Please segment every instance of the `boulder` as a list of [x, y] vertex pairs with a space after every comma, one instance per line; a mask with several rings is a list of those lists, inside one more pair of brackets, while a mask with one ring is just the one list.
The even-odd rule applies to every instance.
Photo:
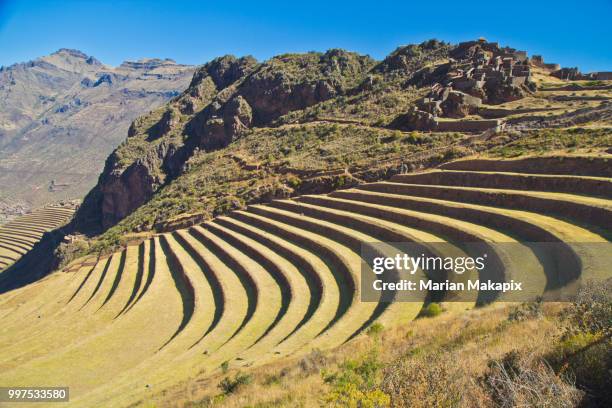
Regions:
[[459, 91], [451, 91], [446, 98], [441, 104], [440, 106], [445, 116], [455, 118], [462, 118], [471, 114], [474, 114], [482, 103], [481, 99]]
[[433, 115], [427, 112], [419, 110], [415, 107], [414, 109], [404, 114], [400, 115], [393, 120], [389, 126], [389, 127], [408, 131], [419, 130], [433, 130], [436, 126], [436, 121]]
[[157, 125], [156, 138], [166, 134], [180, 123], [180, 113], [176, 109], [171, 106], [169, 106], [164, 113], [161, 118]]
[[238, 95], [227, 103], [224, 108], [223, 115], [223, 121], [225, 122], [226, 138], [228, 143], [236, 139], [242, 131], [250, 127], [251, 127], [253, 116], [252, 110], [250, 106], [242, 96]]
[[521, 99], [527, 94], [526, 90], [521, 85], [516, 85], [511, 82], [496, 80], [491, 80], [486, 82], [484, 89], [487, 96], [486, 103], [493, 104], [499, 104]]

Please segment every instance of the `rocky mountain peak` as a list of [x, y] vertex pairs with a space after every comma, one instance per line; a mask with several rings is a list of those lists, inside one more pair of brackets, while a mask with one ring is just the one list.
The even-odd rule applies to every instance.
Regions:
[[[0, 189], [2, 196], [12, 202], [15, 197], [35, 207], [46, 202], [81, 196], [95, 183], [104, 159], [125, 136], [130, 123], [137, 117], [164, 104], [185, 89], [193, 74], [193, 68], [167, 59], [146, 59], [132, 63], [134, 69], [122, 69], [108, 66], [79, 50], [63, 48], [48, 55], [23, 63], [18, 63], [0, 70], [0, 174]], [[76, 177], [65, 172], [65, 168], [78, 168], [81, 175]], [[49, 187], [51, 180], [55, 180], [53, 187]], [[162, 67], [152, 72], [147, 70]], [[73, 154], [78, 149], [79, 155]]]
[[410, 44], [401, 46], [396, 49], [381, 62], [377, 68], [379, 72], [387, 73], [395, 71], [402, 71], [408, 73], [412, 73], [415, 68], [422, 66], [424, 62], [430, 61], [432, 62], [447, 56], [450, 49], [450, 44], [435, 39], [431, 39], [418, 44]]
[[178, 65], [175, 61], [169, 58], [162, 59], [156, 58], [146, 58], [135, 61], [125, 60], [119, 67], [119, 68], [135, 70], [152, 70], [160, 67], [167, 66], [174, 66]]
[[90, 57], [81, 51], [76, 49], [62, 48], [51, 54], [52, 55], [59, 55], [75, 57], [76, 58], [87, 59]]

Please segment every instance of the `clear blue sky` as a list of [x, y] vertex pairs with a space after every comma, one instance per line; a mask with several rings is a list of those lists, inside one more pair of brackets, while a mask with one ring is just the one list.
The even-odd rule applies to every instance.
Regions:
[[123, 60], [147, 57], [172, 58], [182, 63], [201, 64], [216, 56], [231, 53], [239, 56], [250, 54], [261, 60], [280, 53], [343, 48], [367, 54], [380, 59], [399, 45], [421, 41], [431, 38], [454, 42], [482, 37], [544, 56], [545, 60], [569, 66], [578, 65], [583, 71], [612, 70], [612, 0], [550, 1], [529, 0], [491, 1], [402, 1], [392, 2], [380, 0], [366, 2], [301, 0], [239, 2], [223, 0], [207, 1], [76, 1], [0, 0], [0, 65], [8, 65], [48, 54], [62, 47], [79, 49], [108, 64], [119, 65]]

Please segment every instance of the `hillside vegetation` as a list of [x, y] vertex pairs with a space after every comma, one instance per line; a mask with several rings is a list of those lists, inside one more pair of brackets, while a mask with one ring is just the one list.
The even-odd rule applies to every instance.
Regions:
[[485, 89], [496, 96], [475, 110], [461, 102], [443, 103], [445, 111], [467, 115], [461, 120], [443, 117], [444, 122], [500, 117], [506, 121], [505, 131], [480, 136], [460, 131], [432, 132], [420, 130], [406, 131], [406, 123], [414, 106], [422, 106], [432, 88], [484, 52], [513, 55], [514, 50], [483, 41], [463, 43], [457, 46], [432, 40], [416, 45], [401, 46], [381, 62], [345, 50], [330, 50], [325, 53], [285, 54], [260, 63], [251, 57], [224, 56], [211, 61], [197, 70], [187, 90], [166, 106], [132, 122], [127, 138], [108, 158], [98, 184], [88, 195], [76, 217], [75, 230], [96, 237], [91, 251], [106, 251], [148, 231], [165, 231], [192, 224], [249, 204], [311, 192], [327, 192], [361, 182], [385, 179], [398, 172], [403, 163], [409, 169], [427, 168], [457, 157], [494, 150], [492, 154], [510, 155], [510, 148], [522, 142], [524, 153], [554, 150], [571, 151], [604, 151], [610, 144], [610, 87], [602, 80], [593, 87], [584, 81], [575, 81], [575, 89], [588, 89], [569, 98], [564, 83], [544, 68], [531, 65], [527, 85], [494, 84]]

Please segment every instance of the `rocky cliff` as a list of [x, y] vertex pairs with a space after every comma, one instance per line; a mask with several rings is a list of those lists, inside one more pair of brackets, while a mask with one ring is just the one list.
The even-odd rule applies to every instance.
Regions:
[[166, 106], [134, 121], [130, 127], [127, 140], [109, 156], [99, 182], [90, 195], [80, 217], [89, 219], [98, 214], [102, 227], [106, 228], [116, 223], [151, 197], [154, 192], [168, 180], [182, 173], [185, 161], [197, 150], [212, 150], [221, 148], [237, 139], [244, 130], [254, 127], [268, 126], [283, 115], [344, 94], [357, 85], [374, 65], [372, 58], [341, 50], [331, 50], [325, 53], [285, 54], [260, 64], [252, 57], [237, 58], [232, 56], [219, 57], [196, 70], [188, 89]]

